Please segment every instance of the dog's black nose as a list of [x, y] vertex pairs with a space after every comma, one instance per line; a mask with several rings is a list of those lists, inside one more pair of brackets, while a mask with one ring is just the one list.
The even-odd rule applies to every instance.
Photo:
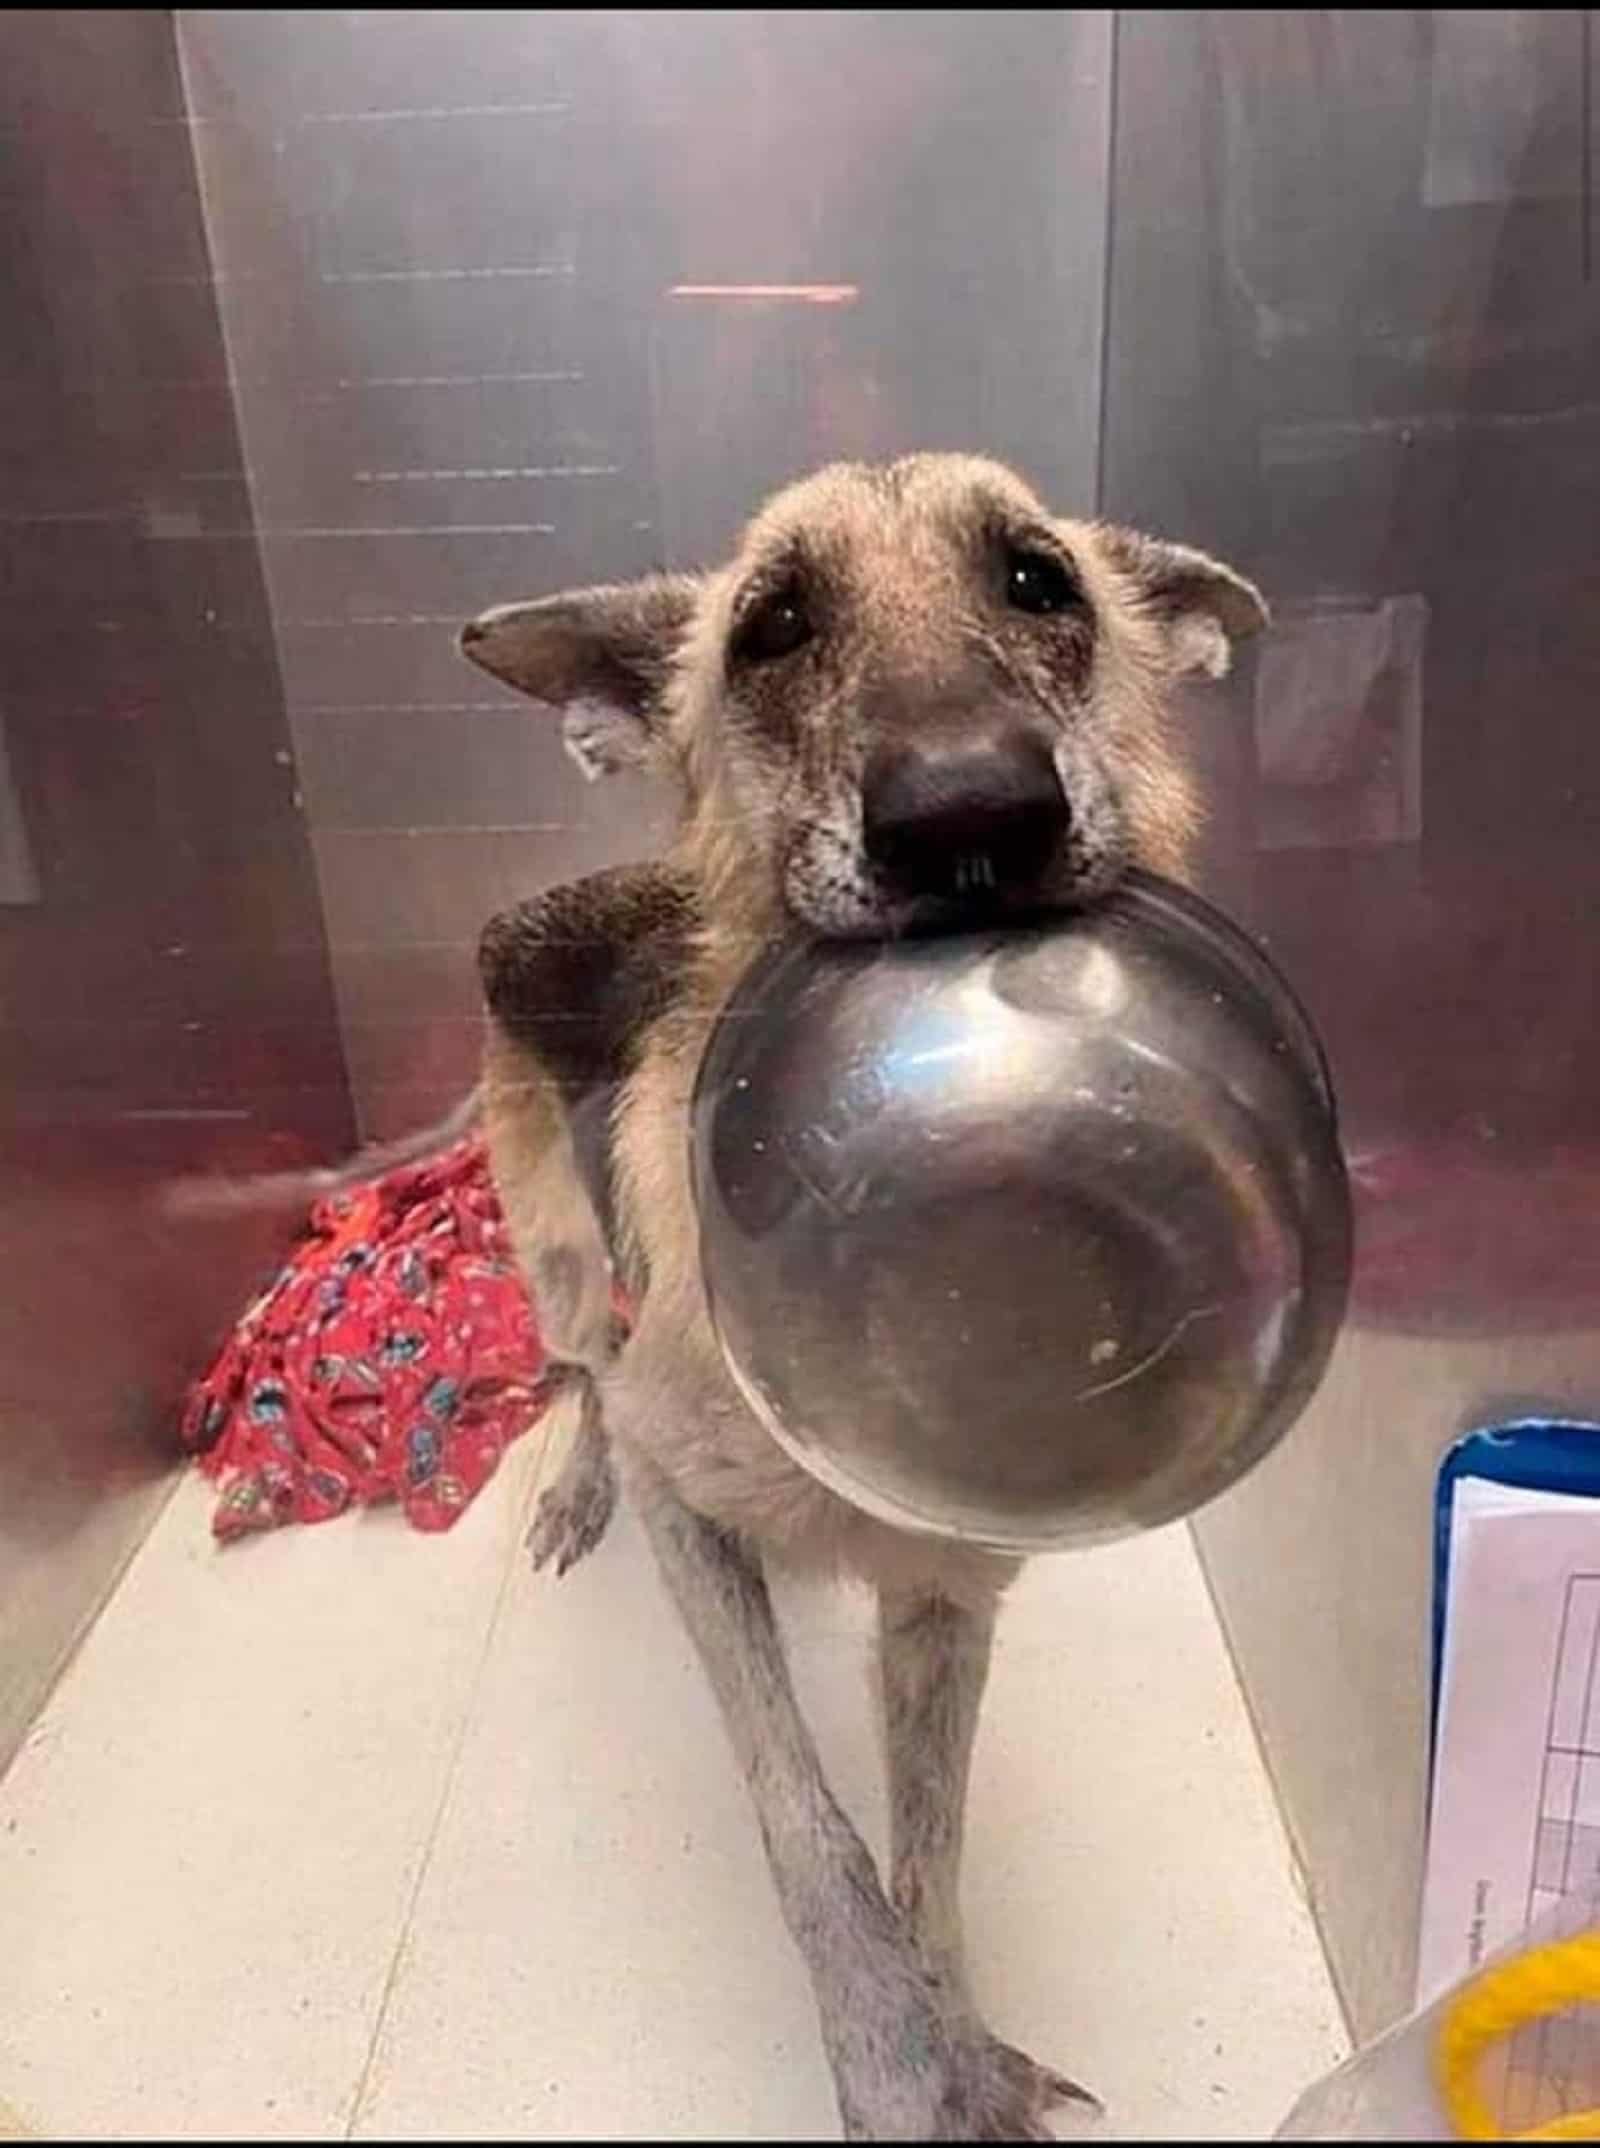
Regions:
[[864, 842], [869, 860], [906, 895], [981, 896], [985, 891], [1021, 890], [1038, 879], [1064, 839], [1069, 823], [1068, 803], [1047, 742], [1030, 729], [1019, 726], [978, 738], [938, 734], [883, 743], [870, 756], [863, 784]]

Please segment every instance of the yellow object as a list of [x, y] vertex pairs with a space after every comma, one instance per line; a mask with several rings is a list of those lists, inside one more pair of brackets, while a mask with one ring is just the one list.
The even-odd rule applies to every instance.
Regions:
[[1503, 2133], [1479, 2085], [1479, 2065], [1485, 2054], [1521, 2027], [1585, 2003], [1600, 2003], [1600, 1931], [1589, 1931], [1569, 1939], [1548, 1944], [1488, 1969], [1465, 1986], [1445, 2011], [1435, 2046], [1435, 2077], [1441, 2100], [1458, 2137], [1469, 2140], [1600, 2141], [1600, 2108], [1569, 2113], [1513, 2135]]

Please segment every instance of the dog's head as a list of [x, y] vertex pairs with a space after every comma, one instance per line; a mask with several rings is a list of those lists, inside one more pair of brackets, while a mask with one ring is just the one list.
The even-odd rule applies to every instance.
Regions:
[[1055, 519], [1008, 469], [968, 457], [922, 455], [881, 468], [837, 465], [783, 491], [749, 524], [733, 561], [713, 574], [586, 591], [491, 610], [462, 631], [464, 652], [489, 671], [563, 712], [568, 745], [587, 772], [654, 763], [677, 775], [687, 794], [686, 848], [708, 877], [827, 936], [869, 936], [1072, 903], [1105, 891], [1129, 864], [1179, 871], [1195, 817], [1190, 788], [1164, 722], [1167, 690], [1185, 672], [1224, 673], [1231, 640], [1261, 628], [1266, 608], [1253, 586], [1205, 554], [1101, 524]]

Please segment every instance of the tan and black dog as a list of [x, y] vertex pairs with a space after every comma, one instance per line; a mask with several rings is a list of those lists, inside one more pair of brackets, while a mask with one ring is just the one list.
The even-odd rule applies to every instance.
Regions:
[[[785, 1918], [810, 1972], [846, 2135], [874, 2139], [1047, 2139], [1046, 2112], [1082, 2091], [992, 2035], [973, 2005], [962, 1956], [957, 1870], [968, 1768], [996, 1607], [1015, 1566], [971, 1549], [898, 1533], [843, 1503], [793, 1464], [745, 1411], [721, 1365], [698, 1275], [686, 1132], [689, 1097], [708, 1028], [757, 945], [777, 931], [866, 938], [1077, 903], [1108, 889], [1129, 864], [1182, 875], [1197, 810], [1164, 706], [1179, 675], [1226, 670], [1230, 642], [1265, 623], [1263, 601], [1244, 579], [1201, 553], [1105, 525], [1056, 519], [1012, 472], [982, 460], [928, 454], [883, 467], [837, 466], [780, 493], [749, 526], [730, 564], [700, 578], [661, 578], [497, 608], [462, 631], [471, 659], [562, 714], [569, 747], [590, 772], [649, 765], [682, 793], [680, 830], [663, 860], [554, 890], [495, 920], [481, 944], [490, 1029], [481, 1101], [495, 1176], [552, 1355], [568, 1368], [576, 1437], [534, 1523], [533, 1554], [563, 1569], [599, 1540], [622, 1478], [714, 1687], [751, 1794]], [[877, 1590], [892, 1838], [887, 1885], [826, 1783], [793, 1693], [762, 1573], [766, 1560], [859, 1577]], [[614, 1275], [634, 1309], [625, 1337], [613, 1314]]]

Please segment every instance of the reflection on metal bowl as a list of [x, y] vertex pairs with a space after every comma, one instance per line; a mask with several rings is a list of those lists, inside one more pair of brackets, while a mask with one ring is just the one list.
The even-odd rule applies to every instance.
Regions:
[[789, 1454], [844, 1498], [896, 1525], [1026, 1553], [1099, 1540], [1182, 1516], [1233, 1483], [1287, 1431], [1318, 1383], [1343, 1315], [1350, 1271], [1349, 1201], [1326, 1070], [1306, 1017], [1262, 954], [1220, 915], [1187, 891], [1140, 874], [1097, 907], [1028, 927], [883, 944], [785, 945], [760, 959], [733, 995], [703, 1057], [690, 1135], [704, 1274], [721, 1348], [746, 1401]]

